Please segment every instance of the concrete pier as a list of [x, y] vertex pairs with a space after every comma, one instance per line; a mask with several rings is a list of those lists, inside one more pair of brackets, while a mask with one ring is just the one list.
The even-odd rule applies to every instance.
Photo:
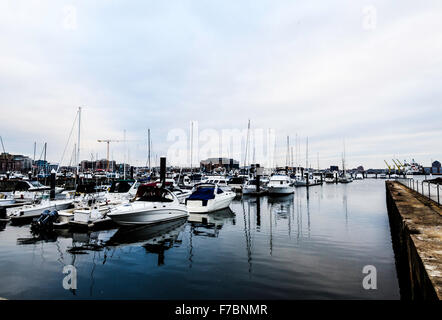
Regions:
[[386, 181], [387, 203], [397, 271], [402, 299], [421, 300], [441, 300], [442, 296], [442, 209], [434, 202], [401, 184], [393, 181]]

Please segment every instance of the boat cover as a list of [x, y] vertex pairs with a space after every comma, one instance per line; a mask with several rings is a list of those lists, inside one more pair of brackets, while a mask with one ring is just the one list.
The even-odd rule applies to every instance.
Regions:
[[216, 188], [212, 187], [203, 187], [199, 188], [189, 196], [187, 200], [208, 200], [213, 199], [215, 198], [214, 189]]

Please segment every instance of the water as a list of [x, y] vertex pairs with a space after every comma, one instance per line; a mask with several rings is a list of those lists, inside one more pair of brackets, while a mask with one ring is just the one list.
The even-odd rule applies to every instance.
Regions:
[[[180, 221], [130, 232], [111, 230], [86, 234], [63, 232], [59, 234], [36, 238], [31, 235], [29, 226], [15, 227], [7, 224], [0, 234], [0, 297], [11, 299], [309, 299], [400, 299], [386, 206], [384, 181], [368, 179], [347, 184], [329, 184], [311, 187], [309, 192], [304, 188], [297, 188], [294, 196], [274, 198], [262, 197], [259, 203], [254, 197], [235, 200], [229, 210], [209, 215], [192, 215], [189, 221]], [[77, 269], [77, 290], [65, 290], [61, 282], [65, 276], [62, 272], [64, 265], [74, 265]], [[364, 265], [374, 265], [377, 270], [377, 290], [365, 290], [362, 285]]]

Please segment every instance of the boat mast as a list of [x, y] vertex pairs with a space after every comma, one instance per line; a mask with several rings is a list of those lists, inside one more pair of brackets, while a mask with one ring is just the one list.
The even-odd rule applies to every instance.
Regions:
[[81, 107], [79, 107], [78, 110], [78, 134], [77, 151], [77, 159], [76, 157], [77, 165], [77, 177], [79, 174], [80, 164], [80, 142], [81, 124]]
[[127, 158], [126, 157], [128, 152], [126, 140], [126, 129], [124, 129], [124, 138], [123, 136], [125, 151], [124, 155], [123, 168], [123, 176], [125, 180], [126, 178], [126, 162]]
[[306, 139], [306, 168], [304, 169], [308, 170], [308, 136]]
[[193, 169], [193, 162], [192, 164], [193, 160], [192, 158], [193, 156], [193, 121], [191, 121], [191, 133], [190, 150], [191, 148], [190, 153], [190, 168], [191, 170], [190, 173], [192, 177]]
[[148, 130], [148, 163], [149, 171], [149, 175], [151, 175], [151, 147], [150, 149], [151, 145], [150, 139], [151, 141], [150, 134], [150, 127]]
[[249, 141], [250, 129], [250, 120], [249, 118], [248, 123], [247, 135], [246, 146], [245, 154], [244, 165], [244, 169], [246, 168], [247, 164], [248, 148]]

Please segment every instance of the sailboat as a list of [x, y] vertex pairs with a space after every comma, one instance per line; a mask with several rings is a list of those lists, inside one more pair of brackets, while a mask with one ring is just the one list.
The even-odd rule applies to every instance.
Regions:
[[343, 172], [341, 176], [339, 177], [338, 181], [341, 183], [349, 183], [353, 181], [352, 177], [346, 173], [345, 164], [345, 140], [344, 143], [344, 150], [342, 156], [342, 160]]

